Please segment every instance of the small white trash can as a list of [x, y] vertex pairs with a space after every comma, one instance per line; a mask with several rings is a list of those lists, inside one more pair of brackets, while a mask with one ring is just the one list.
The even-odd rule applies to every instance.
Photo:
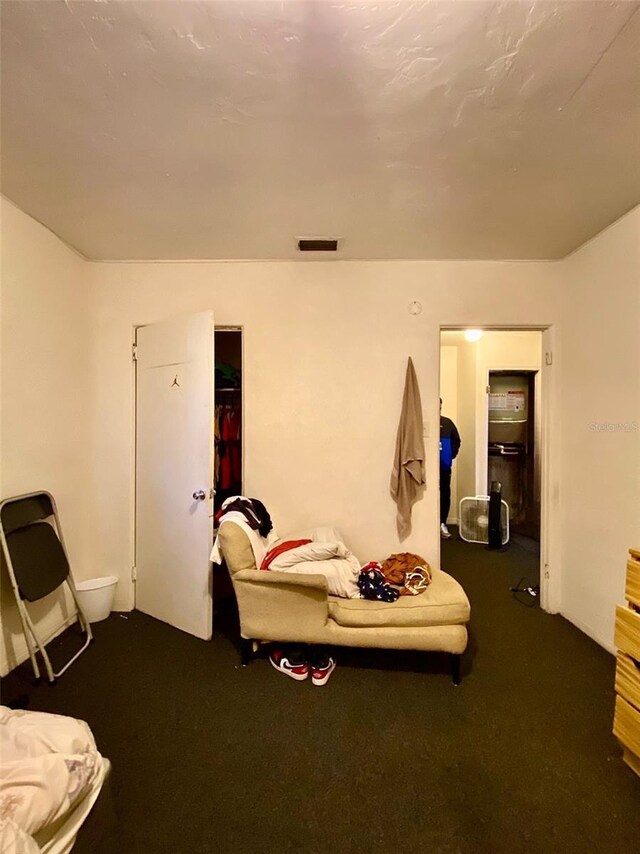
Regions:
[[76, 582], [76, 588], [81, 606], [90, 623], [98, 622], [107, 618], [112, 610], [114, 596], [118, 578], [113, 575]]

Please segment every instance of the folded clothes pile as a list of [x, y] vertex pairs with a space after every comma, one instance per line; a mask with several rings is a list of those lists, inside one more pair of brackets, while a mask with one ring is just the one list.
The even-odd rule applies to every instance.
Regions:
[[362, 568], [357, 583], [362, 598], [370, 600], [374, 600], [391, 603], [396, 601], [400, 594], [397, 589], [385, 581], [385, 577], [381, 570], [381, 564], [377, 562], [370, 562]]
[[431, 582], [432, 576], [428, 562], [421, 556], [413, 553], [406, 552], [393, 554], [384, 561], [381, 567], [381, 571], [385, 577], [385, 581], [400, 588], [400, 595], [416, 595], [423, 592]]
[[392, 555], [382, 563], [376, 562], [370, 562], [362, 568], [358, 581], [358, 585], [362, 598], [387, 602], [395, 602], [400, 595], [417, 595], [423, 592], [431, 582], [432, 577], [430, 568], [426, 560], [418, 555], [406, 552]]

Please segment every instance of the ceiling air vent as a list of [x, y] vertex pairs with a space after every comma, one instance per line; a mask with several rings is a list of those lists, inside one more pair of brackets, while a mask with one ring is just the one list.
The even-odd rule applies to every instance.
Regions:
[[299, 251], [304, 252], [333, 252], [337, 251], [338, 243], [338, 239], [325, 239], [314, 238], [310, 239], [298, 239], [297, 243]]

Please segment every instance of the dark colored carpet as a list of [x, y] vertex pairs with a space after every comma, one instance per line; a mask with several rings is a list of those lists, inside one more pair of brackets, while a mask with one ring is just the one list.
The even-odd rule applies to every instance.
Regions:
[[461, 687], [452, 687], [445, 662], [435, 655], [340, 650], [338, 668], [326, 688], [297, 683], [275, 672], [264, 658], [241, 669], [231, 622], [221, 619], [213, 643], [203, 643], [141, 614], [114, 615], [96, 627], [97, 641], [54, 687], [31, 687], [25, 666], [3, 681], [5, 701], [26, 691], [32, 708], [73, 715], [89, 721], [101, 750], [113, 763], [111, 787], [119, 827], [94, 852], [206, 854], [213, 852], [447, 852], [628, 852], [640, 845], [640, 780], [622, 763], [620, 750], [612, 734], [614, 659], [566, 621], [520, 604], [507, 589], [525, 576], [529, 583], [538, 581], [536, 552], [517, 543], [501, 554], [453, 540], [444, 544], [443, 566], [462, 582], [472, 603], [472, 636]]

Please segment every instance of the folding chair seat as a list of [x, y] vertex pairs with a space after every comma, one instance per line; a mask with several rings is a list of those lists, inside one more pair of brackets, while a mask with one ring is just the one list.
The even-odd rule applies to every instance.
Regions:
[[[78, 599], [55, 502], [52, 495], [47, 492], [35, 492], [7, 499], [0, 503], [0, 540], [36, 680], [40, 678], [40, 671], [36, 656], [36, 647], [42, 656], [50, 683], [62, 675], [87, 647], [93, 638], [91, 627]], [[80, 626], [87, 636], [84, 644], [58, 672], [54, 673], [45, 645], [39, 638], [25, 603], [38, 601], [58, 589], [66, 583], [70, 590], [76, 607]]]

